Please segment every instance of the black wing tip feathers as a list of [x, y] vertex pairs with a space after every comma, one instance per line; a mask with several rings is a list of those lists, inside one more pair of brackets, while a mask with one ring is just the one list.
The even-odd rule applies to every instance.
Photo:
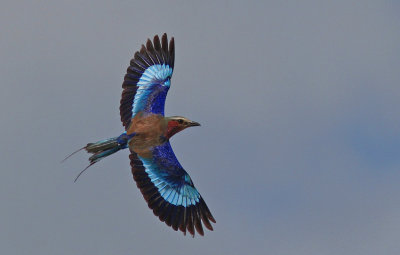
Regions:
[[171, 37], [168, 43], [168, 37], [166, 32], [161, 37], [161, 41], [159, 35], [154, 35], [153, 41], [149, 38], [147, 39], [146, 44], [141, 47], [140, 53], [149, 55], [148, 56], [148, 61], [153, 59], [154, 64], [167, 64], [173, 68], [174, 66], [174, 60], [175, 48], [174, 37]]
[[181, 231], [185, 236], [187, 231], [194, 238], [196, 231], [199, 235], [204, 236], [203, 224], [208, 230], [213, 231], [213, 227], [210, 222], [217, 223], [208, 208], [202, 197], [200, 196], [199, 201], [193, 206], [185, 207], [181, 205], [177, 206], [171, 204], [162, 198], [151, 182], [149, 177], [147, 175], [141, 161], [137, 157], [135, 153], [131, 153], [130, 157], [133, 177], [136, 183], [148, 205], [148, 207], [152, 210], [154, 215], [167, 225], [171, 227], [174, 231]]
[[132, 117], [131, 108], [123, 106], [122, 104], [126, 104], [127, 102], [132, 103], [136, 90], [136, 85], [144, 71], [150, 66], [157, 64], [166, 64], [173, 68], [174, 68], [175, 49], [174, 42], [174, 37], [171, 37], [168, 47], [168, 38], [166, 32], [160, 37], [156, 34], [152, 42], [151, 39], [147, 39], [146, 43], [141, 46], [140, 50], [135, 52], [133, 57], [130, 62], [130, 65], [127, 69], [122, 88], [125, 90], [129, 89], [131, 93], [127, 95], [123, 93], [121, 97], [120, 111], [121, 119], [124, 127], [128, 128]]

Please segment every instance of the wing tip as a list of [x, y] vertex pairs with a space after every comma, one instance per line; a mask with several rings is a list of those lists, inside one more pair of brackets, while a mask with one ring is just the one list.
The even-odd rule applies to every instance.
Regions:
[[133, 178], [135, 181], [137, 186], [140, 190], [148, 206], [156, 217], [158, 217], [160, 221], [164, 223], [175, 231], [181, 231], [185, 237], [188, 232], [193, 238], [196, 233], [201, 236], [205, 235], [203, 226], [210, 231], [215, 230], [210, 222], [216, 223], [215, 219], [212, 215], [202, 197], [200, 196], [198, 201], [193, 205], [186, 207], [182, 205], [178, 205], [172, 204], [165, 200], [151, 181], [146, 172], [142, 162], [135, 153], [131, 153], [130, 156]]
[[120, 101], [120, 115], [122, 124], [126, 130], [129, 126], [133, 115], [132, 110], [132, 105], [128, 108], [128, 103], [133, 103], [136, 94], [136, 90], [128, 96], [126, 93], [124, 95], [124, 90], [136, 88], [138, 82], [141, 76], [145, 71], [148, 68], [153, 65], [158, 64], [162, 65], [164, 64], [169, 65], [171, 73], [174, 67], [174, 39], [172, 36], [168, 46], [168, 40], [167, 33], [164, 33], [161, 37], [161, 41], [159, 35], [155, 35], [153, 41], [151, 39], [147, 39], [146, 43], [141, 45], [140, 50], [135, 52], [132, 59], [130, 61], [130, 65], [127, 69], [122, 86], [123, 90]]

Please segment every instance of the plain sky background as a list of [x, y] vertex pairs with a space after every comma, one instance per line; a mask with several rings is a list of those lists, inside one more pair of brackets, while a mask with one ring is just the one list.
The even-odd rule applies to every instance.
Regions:
[[[82, 255], [87, 254], [194, 254], [353, 255], [400, 254], [400, 1], [356, 0], [316, 1], [2, 1], [0, 12], [0, 254]], [[88, 164], [87, 155], [83, 152], [60, 165], [66, 155], [89, 142], [118, 135], [123, 131], [119, 115], [119, 103], [123, 76], [133, 54], [147, 38], [165, 33], [176, 38], [175, 70], [166, 104], [166, 115], [181, 115], [200, 122], [202, 127], [189, 129], [173, 137], [172, 145], [179, 160], [191, 176], [216, 219], [215, 230], [193, 238], [174, 231], [158, 220], [148, 208], [131, 176], [127, 149], [90, 168], [75, 184], [74, 177]]]

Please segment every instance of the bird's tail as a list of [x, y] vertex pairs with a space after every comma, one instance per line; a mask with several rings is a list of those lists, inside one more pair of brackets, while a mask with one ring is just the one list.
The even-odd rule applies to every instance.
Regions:
[[92, 164], [93, 164], [108, 156], [113, 154], [123, 148], [120, 144], [119, 145], [117, 138], [119, 137], [113, 137], [115, 138], [111, 138], [103, 140], [93, 143], [88, 143], [84, 148], [87, 152], [93, 154], [89, 159], [91, 165]]
[[128, 148], [128, 141], [131, 137], [124, 133], [118, 137], [115, 137], [103, 140], [93, 143], [89, 143], [84, 147], [74, 152], [65, 158], [62, 162], [63, 162], [70, 157], [76, 153], [84, 149], [89, 153], [93, 155], [89, 157], [90, 164], [86, 168], [81, 171], [75, 179], [75, 183], [82, 173], [94, 164], [98, 162], [102, 159], [115, 153], [122, 149]]

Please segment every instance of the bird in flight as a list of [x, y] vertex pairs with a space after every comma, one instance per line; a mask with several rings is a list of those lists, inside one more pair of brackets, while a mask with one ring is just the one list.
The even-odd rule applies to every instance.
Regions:
[[[168, 44], [167, 34], [163, 34], [161, 41], [157, 34], [152, 41], [148, 39], [146, 45], [142, 45], [140, 51], [136, 52], [131, 60], [122, 85], [123, 90], [120, 102], [120, 115], [125, 131], [119, 136], [88, 144], [80, 150], [84, 149], [92, 155], [89, 159], [90, 163], [76, 178], [75, 182], [85, 170], [102, 159], [128, 147], [130, 151], [130, 163], [134, 179], [149, 207], [158, 218], [176, 231], [180, 230], [186, 235], [187, 230], [194, 237], [196, 229], [198, 234], [204, 235], [203, 225], [210, 230], [214, 230], [210, 222], [217, 223], [190, 177], [178, 161], [172, 149], [169, 141], [172, 136], [186, 128], [201, 125], [196, 122], [180, 116], [164, 117], [165, 98], [170, 87], [174, 64], [175, 47], [173, 36]], [[66, 158], [71, 157], [78, 150]]]

